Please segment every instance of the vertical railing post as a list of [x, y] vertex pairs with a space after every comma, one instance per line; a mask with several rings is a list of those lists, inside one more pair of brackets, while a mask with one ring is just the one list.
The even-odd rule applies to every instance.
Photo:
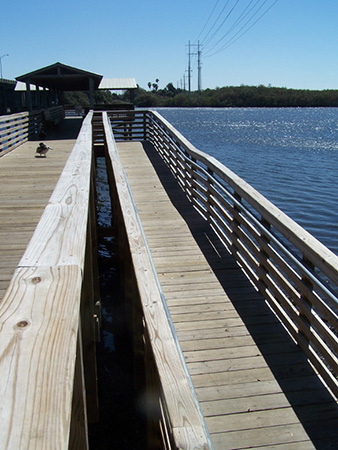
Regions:
[[[311, 332], [310, 330], [311, 324], [310, 320], [304, 312], [304, 308], [308, 309], [310, 312], [313, 306], [312, 303], [308, 297], [304, 292], [301, 292], [301, 298], [305, 304], [300, 306], [300, 315], [301, 323], [304, 324], [308, 331], [308, 336], [303, 330], [299, 329], [298, 332], [305, 340], [309, 345], [310, 341], [309, 336]], [[312, 291], [314, 286], [312, 281], [303, 273], [302, 276], [302, 281], [305, 287]], [[311, 270], [314, 270], [315, 268], [312, 262], [310, 261], [303, 255], [303, 264]]]
[[207, 178], [207, 195], [206, 193], [207, 201], [207, 209], [206, 213], [208, 222], [211, 223], [212, 212], [211, 209], [212, 208], [211, 201], [211, 187], [213, 184], [212, 180], [213, 174], [213, 173], [212, 169], [208, 167], [207, 170], [208, 174], [210, 174], [210, 177]]
[[189, 198], [190, 185], [189, 187], [190, 178], [190, 174], [191, 166], [188, 162], [189, 160], [186, 154], [185, 153], [184, 164], [184, 185], [183, 187], [184, 191]]
[[[269, 257], [267, 252], [266, 252], [264, 248], [264, 244], [269, 245], [270, 241], [264, 232], [265, 231], [261, 231], [261, 235], [260, 239], [261, 239], [259, 246], [259, 253], [261, 257], [261, 261], [260, 259], [259, 264], [258, 274], [259, 282], [261, 282], [265, 288], [267, 287], [266, 278], [268, 271], [269, 271], [265, 262], [268, 258]], [[261, 218], [261, 222], [266, 229], [270, 230], [271, 226], [269, 222], [267, 221], [262, 217]]]
[[147, 120], [147, 116], [145, 111], [142, 112], [143, 118], [143, 140], [146, 141], [148, 137]]
[[[235, 254], [239, 251], [237, 243], [240, 239], [240, 236], [237, 230], [240, 226], [240, 221], [235, 217], [235, 213], [241, 214], [240, 213], [241, 211], [239, 207], [235, 204], [233, 206], [234, 209], [234, 213], [232, 219], [231, 230], [231, 241], [232, 253]], [[235, 191], [234, 194], [235, 199], [240, 203], [241, 203], [242, 199], [240, 195]]]

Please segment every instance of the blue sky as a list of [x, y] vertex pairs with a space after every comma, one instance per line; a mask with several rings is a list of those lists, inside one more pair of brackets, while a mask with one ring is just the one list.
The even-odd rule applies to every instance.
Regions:
[[[202, 89], [233, 85], [268, 85], [294, 88], [317, 89], [338, 89], [338, 0], [279, 0], [274, 4], [274, 0], [154, 0], [98, 0], [94, 1], [80, 0], [20, 0], [12, 1], [0, 0], [0, 55], [10, 54], [2, 59], [3, 77], [10, 79], [59, 61], [63, 63], [109, 77], [134, 77], [141, 87], [147, 88], [147, 83], [158, 78], [160, 87], [165, 87], [171, 81], [176, 87], [188, 69], [187, 43], [195, 44], [198, 37], [207, 42], [220, 25], [219, 30], [207, 46], [201, 46], [202, 78]], [[215, 50], [222, 47], [244, 25], [250, 14], [231, 32], [234, 23], [252, 7], [261, 8], [243, 31], [272, 5], [271, 9], [238, 40], [215, 56], [208, 56], [216, 42], [226, 35]], [[197, 60], [192, 56], [192, 89], [197, 89]], [[221, 27], [222, 21], [230, 14]], [[191, 47], [195, 52], [198, 47]]]

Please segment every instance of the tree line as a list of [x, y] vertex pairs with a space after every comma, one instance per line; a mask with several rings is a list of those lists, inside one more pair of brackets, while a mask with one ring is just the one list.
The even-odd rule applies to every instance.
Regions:
[[[163, 89], [158, 89], [158, 79], [156, 85], [153, 83], [148, 83], [149, 90], [138, 87], [132, 94], [128, 91], [121, 94], [112, 93], [103, 91], [99, 92], [95, 92], [95, 102], [106, 104], [132, 102], [139, 107], [338, 107], [338, 90], [308, 90], [283, 88], [259, 85], [261, 86], [231, 86], [212, 89], [205, 89], [200, 92], [194, 91], [189, 93], [184, 90], [175, 88], [171, 82]], [[88, 93], [77, 93], [65, 93], [65, 102], [69, 104], [80, 104], [83, 106], [89, 106], [89, 97]]]
[[196, 90], [190, 93], [177, 89], [170, 83], [166, 88], [159, 90], [146, 91], [142, 89], [138, 89], [135, 96], [135, 105], [142, 107], [186, 107], [190, 106], [211, 107], [338, 107], [338, 90], [307, 90], [260, 86], [233, 86], [202, 90], [199, 94]]

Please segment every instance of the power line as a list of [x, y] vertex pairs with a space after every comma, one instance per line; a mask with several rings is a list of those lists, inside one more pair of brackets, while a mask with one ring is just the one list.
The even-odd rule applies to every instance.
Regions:
[[[276, 0], [255, 20], [258, 13], [262, 10], [269, 0], [250, 0], [246, 5], [242, 11], [239, 10], [237, 15], [234, 15], [240, 4], [239, 0], [233, 0], [230, 5], [230, 0], [227, 0], [215, 19], [200, 41], [204, 48], [208, 52], [206, 56], [211, 56], [220, 52], [234, 43], [254, 26], [274, 5], [279, 0]], [[198, 36], [199, 39], [202, 36], [215, 12], [220, 0], [217, 0], [212, 9], [207, 20]], [[217, 39], [217, 36], [232, 16], [234, 18], [233, 23], [228, 26], [225, 32], [222, 36]], [[223, 46], [212, 53], [226, 38], [227, 36], [231, 36], [223, 45]], [[249, 18], [244, 24], [243, 23], [246, 18]]]
[[[223, 51], [227, 48], [234, 44], [236, 42], [252, 28], [272, 7], [276, 4], [278, 0], [276, 0], [250, 25], [245, 29], [244, 28], [248, 25], [256, 15], [262, 8], [268, 0], [265, 0], [264, 2], [240, 29], [237, 33], [233, 36], [220, 48], [213, 53], [210, 54], [212, 50], [209, 50], [209, 54], [207, 54], [206, 57], [210, 57], [222, 52]], [[213, 48], [217, 48], [216, 47], [226, 35], [226, 33], [214, 46]], [[240, 32], [244, 29], [244, 30], [240, 35]]]
[[[231, 27], [227, 29], [227, 30], [223, 36], [216, 41], [218, 42], [213, 43], [213, 44], [210, 50], [209, 48], [209, 53], [213, 51], [222, 40], [239, 26], [240, 24], [245, 18], [249, 14], [254, 10], [253, 14], [251, 16], [248, 21], [250, 21], [252, 17], [254, 17], [257, 13], [268, 0], [263, 0], [263, 4], [262, 3], [259, 7], [259, 4], [262, 0], [257, 0], [247, 13], [246, 12], [247, 10], [253, 2], [253, 0], [251, 0], [249, 4], [247, 6], [242, 12], [237, 19], [232, 25]], [[257, 10], [255, 8], [258, 6]]]
[[236, 0], [236, 2], [230, 10], [222, 22], [217, 29], [209, 39], [207, 42], [203, 41], [204, 45], [206, 46], [211, 42], [214, 37], [218, 32], [220, 29], [229, 18], [235, 9], [239, 2], [239, 0]]
[[[192, 70], [191, 65], [191, 58], [197, 55], [198, 81], [198, 93], [201, 89], [201, 66], [202, 46], [207, 49], [206, 57], [210, 57], [220, 53], [235, 43], [243, 36], [276, 4], [278, 0], [274, 0], [271, 5], [262, 10], [270, 0], [250, 0], [244, 8], [234, 17], [234, 12], [240, 1], [236, 0], [230, 6], [230, 10], [226, 11], [226, 9], [229, 4], [230, 0], [227, 0], [225, 4], [219, 13], [204, 37], [201, 44], [199, 39], [197, 44], [188, 43], [188, 83], [189, 97], [190, 99]], [[233, 23], [227, 28], [225, 32], [216, 42], [212, 42], [219, 31], [223, 28], [225, 23], [227, 22], [231, 15], [234, 19]], [[207, 20], [199, 34], [197, 39], [201, 36], [209, 23], [220, 0], [217, 0], [212, 9]], [[228, 35], [229, 39], [225, 41], [221, 47], [217, 48], [225, 39]], [[191, 50], [197, 47], [197, 52]], [[218, 22], [224, 17], [220, 24]], [[261, 15], [257, 16], [261, 10]], [[215, 30], [216, 25], [217, 29]]]
[[210, 20], [213, 13], [219, 2], [219, 0], [217, 0], [207, 20], [200, 33], [195, 41], [195, 42], [199, 39], [203, 32]]
[[226, 4], [224, 6], [219, 14], [211, 27], [206, 35], [202, 41], [203, 46], [205, 42], [211, 32], [216, 25], [218, 21], [222, 15], [229, 2], [229, 0], [227, 0]]
[[[235, 22], [233, 24], [219, 40], [215, 43], [213, 48], [226, 36], [232, 32], [232, 30], [234, 30], [240, 22], [242, 22], [245, 18], [259, 2], [261, 0], [256, 0], [256, 2], [253, 6], [249, 9], [250, 6], [254, 1], [255, 0], [251, 0], [250, 2], [242, 12]], [[250, 10], [248, 11], [247, 11], [248, 9]], [[212, 50], [213, 49], [209, 50], [212, 51]]]

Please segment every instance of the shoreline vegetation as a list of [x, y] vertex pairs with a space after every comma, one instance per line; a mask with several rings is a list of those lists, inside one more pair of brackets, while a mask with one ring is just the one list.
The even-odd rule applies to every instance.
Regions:
[[[135, 106], [140, 107], [338, 107], [338, 90], [316, 90], [294, 89], [266, 86], [231, 86], [212, 89], [205, 89], [200, 92], [194, 91], [190, 93], [184, 90], [175, 88], [171, 82], [163, 89], [158, 89], [158, 85], [154, 83], [148, 91], [139, 87], [133, 92], [134, 100], [129, 91], [119, 94], [106, 91], [99, 91], [95, 92], [95, 102], [103, 104], [116, 104], [129, 102], [134, 102]], [[68, 104], [79, 104], [83, 106], [89, 106], [89, 96], [87, 92], [68, 92], [64, 94], [64, 101]]]

